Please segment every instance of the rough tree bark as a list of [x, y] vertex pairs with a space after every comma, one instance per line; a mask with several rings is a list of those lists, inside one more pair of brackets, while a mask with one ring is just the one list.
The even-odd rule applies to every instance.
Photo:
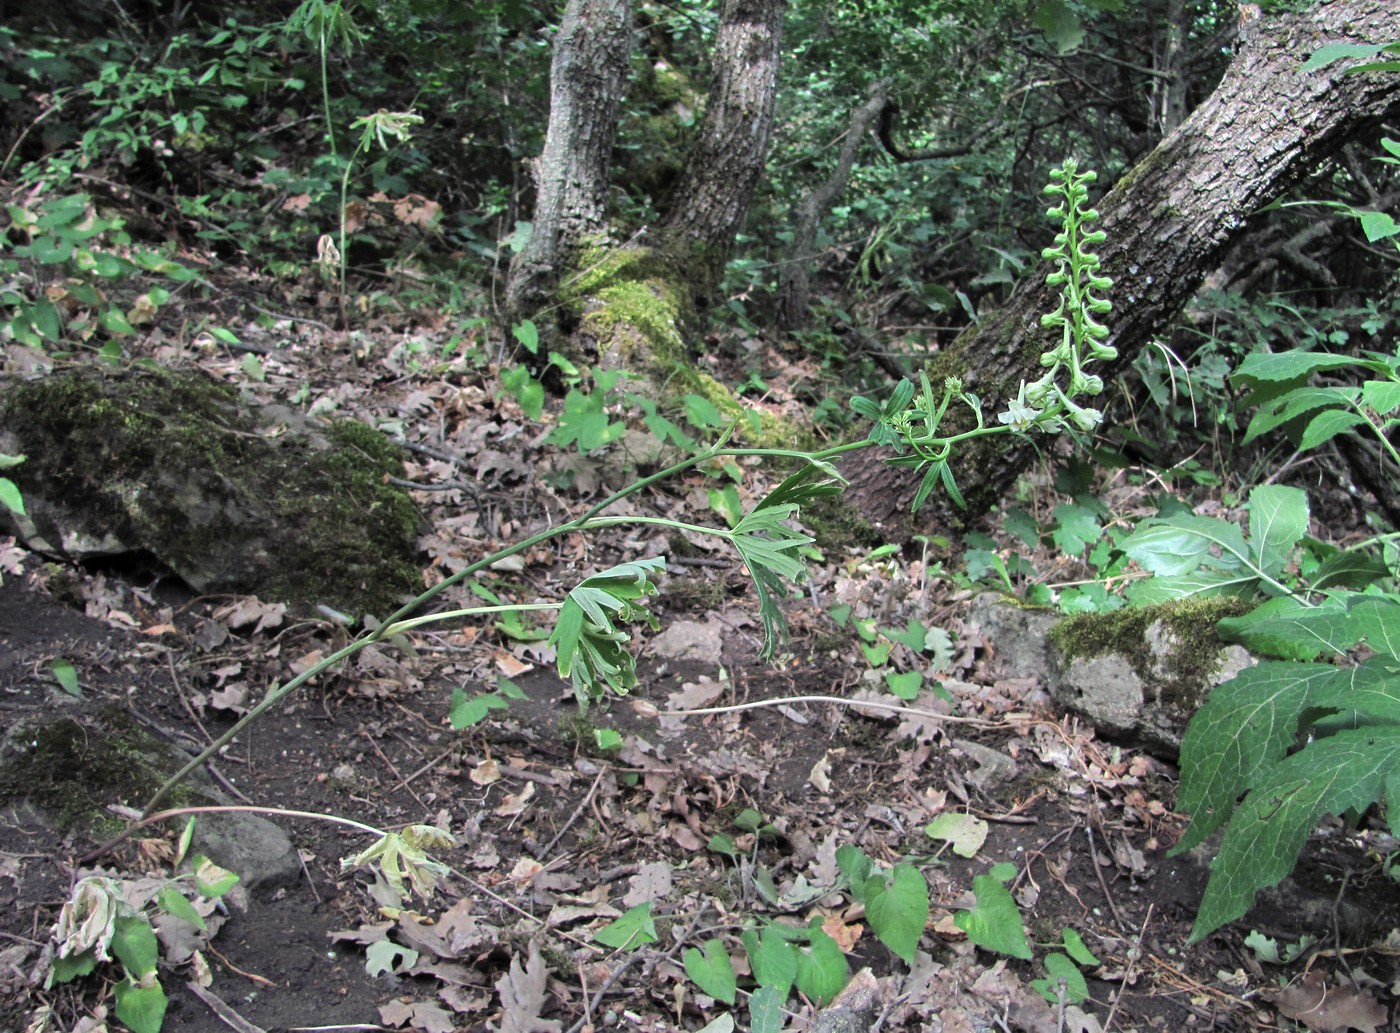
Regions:
[[604, 230], [611, 158], [631, 50], [632, 28], [632, 0], [569, 0], [556, 38], [551, 69], [551, 99], [545, 146], [535, 168], [537, 194], [531, 239], [513, 262], [507, 286], [507, 311], [515, 319], [542, 304], [554, 287], [555, 271], [570, 264], [580, 242]]
[[[1389, 73], [1342, 74], [1339, 65], [1304, 72], [1302, 62], [1326, 43], [1382, 43], [1400, 39], [1400, 5], [1393, 0], [1325, 0], [1307, 11], [1245, 25], [1239, 52], [1216, 91], [1098, 203], [1107, 240], [1100, 248], [1104, 273], [1114, 279], [1113, 310], [1106, 319], [1120, 358], [1108, 367], [1094, 367], [1108, 381], [1170, 324], [1229, 245], [1248, 227], [1249, 217], [1338, 151], [1363, 128], [1400, 114], [1400, 75]], [[919, 479], [903, 469], [884, 466], [869, 452], [855, 455], [842, 471], [853, 481], [848, 499], [891, 540], [903, 540], [920, 528], [963, 526], [989, 512], [1038, 456], [1030, 442], [995, 434], [957, 452], [953, 468], [969, 509], [961, 512], [937, 492], [916, 518], [908, 513]], [[1027, 276], [1003, 307], [964, 332], [936, 357], [928, 370], [935, 383], [955, 374], [982, 397], [989, 420], [1016, 394], [1020, 381], [1040, 375], [1039, 356], [1047, 343], [1038, 319], [1056, 304], [1043, 267]]]
[[607, 241], [604, 206], [608, 164], [598, 148], [611, 143], [627, 52], [615, 24], [631, 25], [630, 0], [570, 0], [568, 14], [555, 48], [551, 110], [544, 153], [540, 160], [534, 232], [529, 249], [514, 266], [507, 290], [509, 317], [517, 320], [552, 311], [552, 324], [568, 338], [560, 347], [604, 366], [628, 368], [654, 381], [699, 391], [732, 408], [732, 396], [690, 367], [688, 351], [699, 312], [716, 287], [764, 166], [771, 134], [785, 0], [721, 0], [713, 60], [713, 78], [694, 147], [674, 194], [673, 207], [661, 225], [623, 245]]
[[881, 78], [868, 88], [866, 101], [853, 111], [836, 163], [829, 176], [808, 195], [797, 208], [792, 243], [781, 270], [780, 303], [786, 327], [791, 330], [804, 328], [809, 323], [812, 273], [815, 260], [815, 244], [820, 222], [846, 188], [866, 134], [887, 105], [891, 78]]

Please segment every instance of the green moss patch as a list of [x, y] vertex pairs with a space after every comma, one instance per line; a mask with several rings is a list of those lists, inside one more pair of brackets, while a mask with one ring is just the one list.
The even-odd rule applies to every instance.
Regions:
[[128, 549], [145, 550], [201, 592], [252, 593], [266, 599], [308, 604], [323, 603], [351, 612], [386, 612], [419, 587], [415, 540], [421, 517], [406, 493], [386, 483], [386, 476], [401, 469], [395, 448], [374, 429], [349, 421], [280, 432], [263, 426], [232, 390], [199, 373], [140, 369], [118, 374], [79, 370], [16, 386], [4, 399], [5, 424], [30, 458], [14, 477], [32, 506], [37, 529], [56, 547], [74, 527], [90, 540], [112, 539]]

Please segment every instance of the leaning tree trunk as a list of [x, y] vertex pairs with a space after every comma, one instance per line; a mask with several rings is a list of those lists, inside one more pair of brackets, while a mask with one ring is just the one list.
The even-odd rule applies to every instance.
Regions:
[[[1216, 91], [1097, 205], [1101, 213], [1103, 273], [1114, 279], [1112, 313], [1105, 317], [1120, 358], [1095, 370], [1107, 380], [1124, 369], [1147, 343], [1166, 329], [1253, 215], [1339, 150], [1362, 128], [1400, 114], [1400, 73], [1341, 74], [1340, 65], [1307, 72], [1300, 66], [1315, 50], [1328, 43], [1378, 44], [1400, 39], [1400, 5], [1393, 0], [1325, 0], [1304, 13], [1257, 21], [1246, 26], [1240, 50]], [[958, 451], [952, 466], [969, 508], [962, 512], [936, 493], [923, 513], [912, 519], [908, 511], [919, 481], [905, 469], [882, 466], [868, 451], [853, 458], [844, 471], [852, 481], [851, 500], [864, 516], [893, 539], [903, 539], [919, 527], [963, 526], [989, 512], [1038, 456], [1033, 443], [1007, 435], [992, 435]], [[968, 329], [937, 356], [928, 371], [936, 384], [949, 375], [961, 375], [967, 387], [982, 397], [989, 420], [1016, 394], [1020, 382], [1038, 377], [1046, 338], [1038, 320], [1056, 306], [1056, 292], [1044, 283], [1044, 267], [1023, 281], [1003, 307]]]
[[544, 151], [534, 166], [537, 193], [531, 238], [512, 264], [507, 287], [506, 311], [512, 320], [527, 318], [545, 303], [556, 284], [557, 271], [571, 265], [580, 243], [604, 230], [612, 150], [631, 51], [632, 25], [632, 0], [569, 0], [556, 38], [551, 70], [551, 101]]

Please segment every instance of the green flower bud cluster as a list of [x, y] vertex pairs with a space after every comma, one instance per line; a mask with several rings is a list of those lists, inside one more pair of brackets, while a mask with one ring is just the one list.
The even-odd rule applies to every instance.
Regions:
[[[1090, 248], [1106, 240], [1106, 233], [1087, 228], [1100, 217], [1096, 210], [1087, 206], [1088, 186], [1097, 179], [1094, 171], [1079, 172], [1075, 159], [1067, 159], [1060, 168], [1050, 171], [1051, 181], [1044, 192], [1059, 199], [1046, 215], [1062, 227], [1054, 239], [1054, 246], [1043, 250], [1042, 257], [1056, 264], [1046, 283], [1061, 290], [1056, 310], [1041, 317], [1041, 326], [1060, 331], [1058, 343], [1040, 355], [1044, 376], [1029, 384], [1023, 382], [1015, 400], [999, 416], [1000, 422], [1022, 433], [1034, 427], [1053, 433], [1068, 427], [1088, 432], [1096, 428], [1103, 418], [1099, 410], [1079, 405], [1074, 399], [1103, 392], [1103, 378], [1086, 372], [1084, 366], [1090, 362], [1116, 359], [1118, 351], [1106, 343], [1110, 331], [1096, 318], [1111, 311], [1111, 302], [1100, 293], [1112, 287], [1112, 280], [1098, 272], [1102, 260]], [[1068, 384], [1062, 387], [1059, 381], [1061, 370], [1068, 371]]]

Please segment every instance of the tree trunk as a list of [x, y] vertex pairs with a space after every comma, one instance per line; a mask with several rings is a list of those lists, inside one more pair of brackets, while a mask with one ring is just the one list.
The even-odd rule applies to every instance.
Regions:
[[[1306, 12], [1255, 21], [1243, 28], [1239, 52], [1216, 91], [1098, 204], [1107, 241], [1097, 249], [1103, 258], [1102, 272], [1113, 279], [1113, 310], [1105, 319], [1120, 357], [1113, 363], [1093, 368], [1107, 380], [1120, 373], [1147, 343], [1166, 329], [1226, 249], [1247, 228], [1249, 217], [1337, 152], [1363, 127], [1400, 115], [1400, 73], [1342, 74], [1339, 64], [1304, 72], [1301, 65], [1326, 43], [1382, 43], [1400, 39], [1400, 6], [1392, 0], [1325, 0]], [[992, 435], [956, 451], [951, 466], [969, 507], [961, 512], [937, 492], [917, 519], [908, 514], [919, 479], [903, 469], [882, 466], [868, 451], [853, 458], [844, 471], [852, 481], [851, 502], [892, 540], [903, 540], [920, 528], [964, 526], [989, 512], [1038, 456], [1034, 443], [1007, 435]], [[1039, 318], [1056, 306], [1056, 291], [1045, 284], [1045, 266], [1025, 279], [1002, 308], [965, 331], [933, 360], [929, 370], [935, 385], [948, 375], [961, 375], [967, 388], [981, 395], [989, 421], [1016, 395], [1019, 384], [1040, 374], [1039, 357], [1047, 342]], [[943, 430], [966, 429], [949, 420]]]
[[580, 242], [605, 230], [611, 156], [631, 50], [632, 26], [631, 0], [569, 0], [556, 38], [551, 69], [551, 102], [544, 149], [534, 168], [537, 191], [532, 236], [512, 264], [507, 287], [506, 313], [513, 320], [527, 318], [544, 304], [556, 284], [559, 271], [570, 266]]
[[867, 132], [886, 106], [891, 79], [885, 78], [877, 81], [868, 88], [866, 101], [853, 112], [835, 166], [829, 176], [806, 197], [797, 209], [792, 244], [781, 273], [780, 304], [787, 330], [802, 329], [809, 323], [812, 273], [815, 260], [815, 244], [821, 219], [847, 187], [861, 145]]
[[707, 301], [718, 285], [736, 235], [746, 217], [753, 193], [766, 164], [776, 98], [783, 15], [787, 0], [722, 0], [715, 45], [713, 76], [698, 136], [675, 194], [676, 200], [662, 230], [667, 250], [689, 264], [697, 301]]

